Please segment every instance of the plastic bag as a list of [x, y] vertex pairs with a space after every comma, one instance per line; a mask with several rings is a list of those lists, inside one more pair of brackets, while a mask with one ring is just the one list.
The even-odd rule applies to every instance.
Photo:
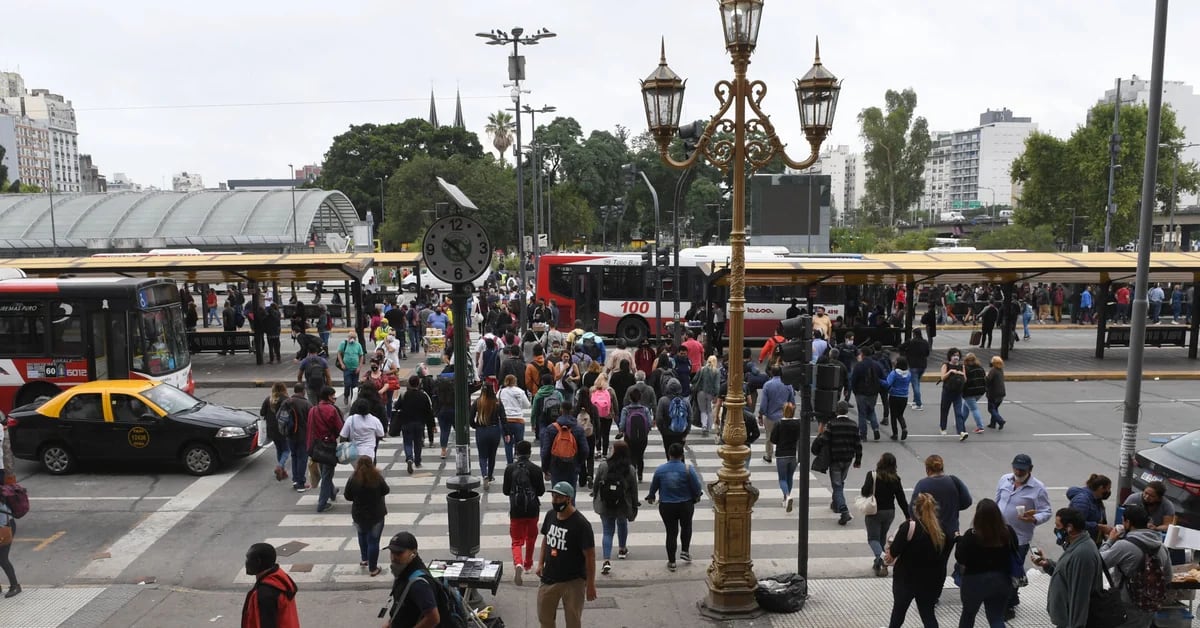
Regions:
[[790, 573], [759, 579], [755, 594], [756, 600], [761, 608], [769, 612], [778, 613], [790, 613], [802, 610], [807, 599], [807, 583], [804, 577], [794, 573]]

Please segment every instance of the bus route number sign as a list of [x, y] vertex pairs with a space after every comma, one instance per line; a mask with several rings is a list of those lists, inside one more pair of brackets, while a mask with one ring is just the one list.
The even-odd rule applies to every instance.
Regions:
[[650, 307], [650, 302], [646, 301], [626, 301], [621, 304], [622, 313], [629, 314], [645, 314], [649, 313]]

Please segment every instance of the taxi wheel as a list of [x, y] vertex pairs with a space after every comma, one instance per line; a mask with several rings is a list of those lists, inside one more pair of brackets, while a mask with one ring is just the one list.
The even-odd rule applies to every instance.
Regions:
[[199, 476], [208, 475], [214, 472], [218, 465], [218, 461], [215, 451], [209, 446], [199, 443], [194, 443], [185, 447], [182, 456], [182, 461], [188, 472], [193, 475]]
[[53, 443], [43, 447], [40, 455], [40, 459], [44, 468], [50, 473], [54, 475], [61, 475], [69, 473], [74, 470], [76, 463], [76, 458], [65, 446], [59, 443]]

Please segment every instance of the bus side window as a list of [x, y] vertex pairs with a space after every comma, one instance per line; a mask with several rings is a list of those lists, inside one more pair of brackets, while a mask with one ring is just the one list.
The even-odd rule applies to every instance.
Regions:
[[83, 333], [81, 315], [81, 308], [79, 304], [64, 302], [51, 302], [51, 316], [52, 344], [51, 351], [54, 356], [80, 356], [84, 355]]
[[7, 355], [45, 355], [45, 302], [16, 302], [6, 301], [0, 303], [0, 345]]

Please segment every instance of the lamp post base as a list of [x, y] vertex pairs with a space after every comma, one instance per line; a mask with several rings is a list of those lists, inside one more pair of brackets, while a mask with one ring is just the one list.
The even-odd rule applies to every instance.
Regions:
[[[765, 613], [755, 600], [753, 589], [748, 594], [749, 604], [737, 599], [725, 599], [717, 600], [716, 597], [727, 598], [731, 596], [716, 594], [710, 591], [709, 595], [703, 600], [697, 603], [697, 608], [700, 615], [706, 618], [718, 621], [734, 621], [756, 619]], [[732, 596], [738, 598], [745, 597], [744, 595]]]

